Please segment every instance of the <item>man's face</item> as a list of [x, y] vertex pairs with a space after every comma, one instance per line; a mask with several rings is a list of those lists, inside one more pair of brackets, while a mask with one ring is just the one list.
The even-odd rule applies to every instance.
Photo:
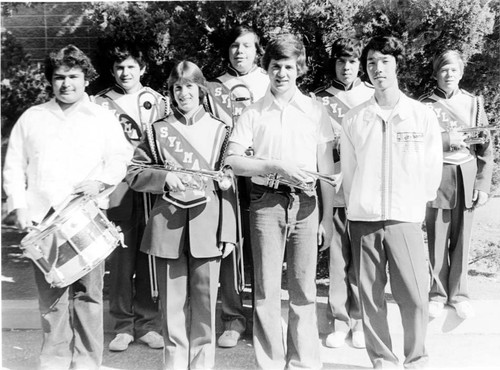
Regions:
[[138, 62], [132, 57], [128, 57], [128, 58], [119, 63], [115, 62], [113, 65], [113, 70], [112, 72], [116, 82], [125, 92], [129, 94], [138, 91], [141, 87], [140, 78], [145, 72], [145, 67], [141, 68]]
[[391, 87], [398, 87], [397, 74], [397, 66], [395, 57], [388, 54], [383, 54], [379, 51], [369, 50], [367, 57], [367, 72], [370, 80], [376, 90], [384, 90]]
[[200, 99], [199, 86], [194, 83], [189, 82], [187, 83], [175, 83], [173, 86], [173, 95], [178, 107], [183, 113], [187, 113], [198, 107], [200, 104]]
[[443, 90], [448, 93], [450, 93], [456, 90], [463, 75], [460, 66], [456, 63], [452, 62], [441, 67], [436, 74], [436, 78], [438, 86]]
[[76, 67], [70, 68], [66, 66], [61, 66], [55, 70], [52, 77], [52, 86], [55, 97], [58, 102], [63, 108], [74, 104], [83, 99], [85, 93], [85, 89], [88, 85], [88, 81], [85, 80], [85, 75], [80, 67]]
[[269, 66], [267, 71], [270, 79], [271, 92], [275, 95], [280, 95], [290, 91], [296, 87], [296, 80], [298, 76], [297, 59], [292, 57], [292, 58], [281, 59], [279, 60], [271, 59]]
[[335, 60], [335, 73], [336, 79], [342, 83], [347, 86], [351, 85], [356, 79], [358, 75], [360, 62], [358, 58], [345, 56], [343, 56]]
[[244, 74], [248, 73], [255, 64], [257, 51], [255, 45], [255, 35], [252, 33], [246, 33], [246, 34], [239, 36], [231, 45], [229, 49], [229, 58], [231, 66], [239, 72], [239, 73]]

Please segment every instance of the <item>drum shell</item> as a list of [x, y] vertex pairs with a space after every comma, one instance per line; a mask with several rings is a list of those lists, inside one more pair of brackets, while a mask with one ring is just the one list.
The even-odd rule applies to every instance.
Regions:
[[114, 225], [108, 220], [103, 211], [99, 209], [95, 201], [81, 197], [72, 201], [54, 220], [47, 224], [42, 224], [40, 228], [29, 233], [21, 242], [21, 247], [26, 255], [33, 260], [36, 265], [45, 275], [47, 282], [56, 287], [63, 287], [68, 286], [88, 273], [105, 259], [119, 245], [121, 235]]

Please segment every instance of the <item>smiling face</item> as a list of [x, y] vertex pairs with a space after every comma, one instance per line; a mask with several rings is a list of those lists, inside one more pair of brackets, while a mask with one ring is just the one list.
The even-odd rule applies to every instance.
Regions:
[[367, 54], [367, 73], [372, 84], [376, 90], [382, 91], [391, 88], [398, 87], [397, 72], [397, 65], [395, 57], [389, 54], [383, 54], [379, 51], [369, 50]]
[[359, 59], [354, 57], [343, 56], [335, 60], [335, 73], [336, 79], [342, 83], [347, 86], [351, 85], [356, 79], [358, 75], [360, 63]]
[[188, 113], [197, 108], [200, 104], [200, 89], [198, 85], [194, 83], [190, 82], [184, 83], [174, 83], [172, 91], [173, 91], [174, 98], [177, 105], [178, 109], [184, 113]]
[[279, 96], [294, 91], [296, 84], [296, 80], [298, 76], [297, 59], [293, 57], [291, 58], [281, 59], [279, 60], [271, 59], [269, 66], [267, 71], [270, 79], [270, 83], [271, 91], [275, 96]]
[[89, 83], [85, 79], [85, 75], [80, 67], [76, 67], [70, 68], [66, 66], [61, 66], [54, 71], [52, 78], [52, 87], [56, 100], [63, 110], [83, 99], [85, 93], [85, 89]]
[[437, 81], [438, 86], [447, 93], [451, 93], [457, 89], [458, 89], [459, 83], [463, 75], [462, 70], [459, 64], [455, 62], [451, 62], [442, 66], [437, 72], [435, 77]]
[[141, 68], [138, 62], [132, 57], [128, 57], [128, 58], [120, 62], [115, 62], [113, 65], [113, 70], [112, 72], [116, 82], [127, 94], [133, 93], [141, 89], [141, 85], [140, 80], [141, 76], [145, 73], [145, 67]]
[[231, 66], [239, 72], [239, 73], [244, 74], [248, 73], [252, 68], [255, 65], [257, 52], [255, 44], [256, 42], [254, 33], [247, 33], [238, 37], [231, 45], [229, 49], [229, 58]]

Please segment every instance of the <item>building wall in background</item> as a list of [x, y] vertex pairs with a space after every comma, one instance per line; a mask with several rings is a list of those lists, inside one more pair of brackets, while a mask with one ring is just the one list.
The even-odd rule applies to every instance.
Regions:
[[[91, 34], [89, 20], [84, 16], [81, 2], [47, 2], [43, 3], [31, 3], [30, 7], [20, 3], [12, 3], [12, 13], [8, 16], [2, 16], [2, 27], [12, 33], [23, 46], [25, 51], [31, 55], [33, 61], [43, 61], [49, 52], [59, 49], [71, 43], [75, 45], [88, 54], [95, 49], [96, 37]], [[2, 6], [8, 5], [7, 1]]]

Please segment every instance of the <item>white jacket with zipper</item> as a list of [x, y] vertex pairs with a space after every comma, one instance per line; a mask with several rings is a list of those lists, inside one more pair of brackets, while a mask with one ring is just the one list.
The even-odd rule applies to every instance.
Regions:
[[401, 93], [400, 99], [386, 121], [382, 118], [381, 111], [374, 97], [349, 111], [343, 119], [343, 128], [341, 140], [341, 166], [344, 177], [343, 181], [348, 219], [352, 221], [384, 221], [423, 222], [425, 215], [426, 203], [434, 199], [441, 180], [442, 164], [442, 142], [439, 124], [433, 110]]

